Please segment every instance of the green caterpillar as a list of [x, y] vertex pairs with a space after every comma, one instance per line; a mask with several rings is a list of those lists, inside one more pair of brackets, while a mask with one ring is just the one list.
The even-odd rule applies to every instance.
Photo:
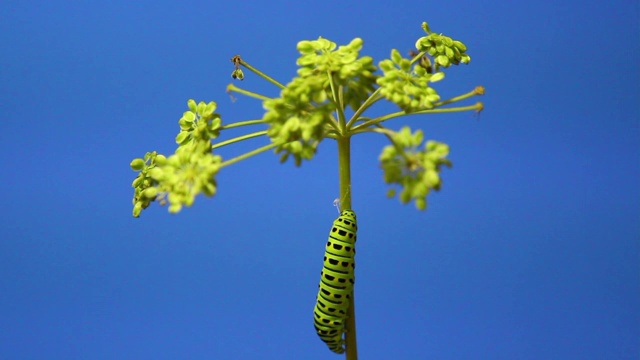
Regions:
[[354, 283], [355, 253], [355, 248], [357, 225], [355, 212], [351, 210], [344, 210], [334, 222], [327, 242], [324, 261], [316, 304], [314, 310], [314, 326], [319, 336], [328, 346], [330, 350], [339, 354], [345, 352], [343, 335], [345, 331], [347, 312]]

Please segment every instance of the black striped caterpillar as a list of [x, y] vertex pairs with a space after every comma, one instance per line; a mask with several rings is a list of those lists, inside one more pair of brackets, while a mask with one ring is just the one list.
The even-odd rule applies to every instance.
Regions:
[[345, 352], [343, 335], [345, 331], [347, 312], [354, 283], [355, 253], [355, 247], [357, 226], [355, 212], [351, 210], [344, 210], [334, 222], [326, 246], [324, 261], [316, 304], [314, 310], [314, 326], [319, 336], [333, 352], [341, 354]]

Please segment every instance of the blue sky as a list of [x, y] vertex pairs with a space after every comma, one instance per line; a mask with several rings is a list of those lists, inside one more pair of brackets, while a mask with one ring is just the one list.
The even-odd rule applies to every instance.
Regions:
[[[321, 36], [343, 44], [358, 36], [365, 40], [364, 53], [379, 61], [394, 47], [406, 52], [421, 35], [420, 23], [467, 43], [472, 64], [450, 70], [438, 89], [444, 98], [466, 92], [479, 84], [487, 88], [481, 117], [466, 113], [396, 119], [387, 125], [395, 130], [405, 124], [424, 130], [427, 138], [449, 143], [454, 167], [443, 174], [443, 190], [430, 196], [426, 213], [387, 197], [377, 159], [386, 139], [369, 134], [353, 138], [353, 200], [359, 223], [356, 292], [359, 352], [362, 359], [633, 359], [640, 357], [640, 111], [640, 31], [637, 1], [433, 2], [241, 2], [95, 1], [41, 2], [8, 0], [0, 9], [0, 90], [2, 193], [0, 212], [0, 359], [337, 359], [314, 334], [312, 316], [326, 235], [337, 213], [332, 204], [338, 191], [335, 142], [322, 142], [315, 160], [297, 168], [269, 152], [224, 169], [218, 176], [219, 192], [213, 199], [198, 198], [194, 206], [175, 216], [154, 204], [138, 219], [131, 218], [131, 159], [151, 150], [172, 153], [179, 119], [189, 98], [216, 102], [225, 123], [261, 117], [261, 103], [239, 95], [234, 103], [225, 92], [235, 54], [284, 83], [295, 75], [296, 42]], [[248, 72], [242, 87], [274, 96], [278, 90]], [[267, 143], [261, 138], [221, 152], [227, 158]]]

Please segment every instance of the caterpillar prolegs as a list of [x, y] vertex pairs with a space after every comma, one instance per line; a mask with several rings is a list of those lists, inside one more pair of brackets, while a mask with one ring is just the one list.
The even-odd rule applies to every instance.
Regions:
[[328, 345], [329, 349], [337, 353], [345, 353], [343, 334], [345, 330], [347, 312], [354, 283], [355, 253], [355, 247], [357, 226], [355, 212], [351, 210], [344, 210], [334, 222], [328, 238], [324, 257], [324, 261], [316, 304], [314, 310], [314, 326], [320, 338]]

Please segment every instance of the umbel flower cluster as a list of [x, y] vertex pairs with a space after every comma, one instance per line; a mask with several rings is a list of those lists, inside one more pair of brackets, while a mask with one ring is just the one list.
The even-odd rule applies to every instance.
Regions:
[[[384, 126], [392, 119], [407, 115], [482, 110], [482, 102], [469, 106], [453, 107], [455, 103], [484, 93], [482, 86], [454, 98], [442, 100], [433, 85], [445, 77], [444, 70], [453, 65], [466, 64], [471, 60], [463, 43], [441, 34], [431, 32], [427, 24], [423, 22], [422, 27], [426, 34], [416, 40], [414, 49], [405, 58], [398, 49], [392, 49], [388, 59], [382, 59], [376, 66], [372, 57], [360, 55], [364, 42], [358, 37], [342, 47], [325, 38], [301, 41], [296, 45], [299, 52], [297, 75], [285, 85], [254, 68], [238, 55], [233, 57], [232, 79], [249, 81], [251, 72], [267, 80], [281, 89], [278, 97], [269, 97], [246, 90], [230, 84], [227, 90], [262, 100], [264, 112], [261, 118], [224, 125], [213, 101], [208, 103], [188, 101], [188, 109], [179, 120], [180, 132], [176, 137], [177, 149], [168, 157], [153, 151], [131, 162], [131, 168], [139, 173], [134, 182], [133, 216], [137, 216], [154, 201], [162, 205], [169, 204], [169, 211], [174, 213], [192, 204], [198, 194], [213, 196], [217, 190], [216, 175], [221, 168], [268, 150], [275, 150], [283, 163], [292, 157], [297, 167], [305, 160], [311, 160], [324, 139], [340, 140], [364, 133], [377, 133], [385, 135], [391, 141], [379, 157], [385, 182], [393, 186], [387, 195], [398, 196], [403, 204], [413, 200], [418, 209], [426, 209], [426, 198], [431, 190], [439, 190], [441, 186], [440, 170], [451, 165], [446, 144], [433, 141], [423, 142], [423, 132], [419, 130], [413, 132], [407, 126], [398, 132]], [[220, 155], [213, 153], [219, 148], [253, 137], [268, 137], [270, 144], [225, 161]], [[261, 130], [220, 142], [215, 141], [224, 129], [262, 124]], [[400, 111], [381, 115], [364, 115], [374, 104], [385, 100], [397, 105]]]
[[138, 217], [143, 209], [147, 208], [152, 201], [156, 200], [163, 205], [169, 202], [169, 211], [173, 213], [179, 212], [183, 206], [190, 206], [194, 201], [197, 194], [202, 193], [208, 196], [213, 196], [216, 191], [216, 185], [215, 176], [220, 168], [222, 160], [221, 156], [211, 154], [212, 145], [211, 140], [218, 136], [221, 124], [220, 116], [215, 113], [216, 106], [214, 102], [197, 104], [192, 99], [188, 103], [189, 110], [185, 112], [179, 122], [181, 130], [176, 137], [176, 141], [179, 145], [174, 154], [168, 157], [154, 152], [147, 153], [144, 158], [138, 158], [133, 160], [130, 165], [132, 169], [140, 172], [132, 185], [135, 189], [133, 203], [134, 203], [133, 216]]
[[[265, 114], [263, 120], [269, 124], [268, 135], [277, 146], [276, 153], [283, 153], [281, 160], [285, 161], [289, 155], [293, 156], [297, 165], [300, 165], [302, 160], [310, 160], [315, 153], [317, 146], [326, 135], [327, 126], [332, 120], [332, 115], [340, 106], [349, 105], [355, 110], [374, 90], [376, 78], [373, 73], [376, 69], [372, 58], [367, 56], [359, 57], [359, 52], [363, 45], [362, 39], [356, 38], [347, 45], [338, 47], [335, 43], [323, 38], [313, 41], [300, 41], [297, 47], [301, 55], [297, 61], [299, 66], [298, 75], [280, 92], [282, 96], [264, 101]], [[341, 102], [336, 101], [334, 90], [339, 88], [343, 90]]]
[[[451, 167], [451, 162], [446, 157], [450, 151], [447, 144], [434, 141], [427, 141], [421, 149], [423, 142], [423, 132], [419, 129], [412, 134], [409, 127], [403, 127], [400, 132], [393, 135], [393, 144], [385, 147], [379, 157], [384, 173], [384, 181], [389, 184], [398, 184], [402, 189], [399, 195], [401, 202], [406, 203], [414, 199], [417, 208], [423, 210], [427, 207], [426, 198], [431, 189], [438, 191], [441, 185], [440, 171], [443, 166]], [[389, 198], [395, 196], [396, 190], [391, 188], [388, 193]]]

